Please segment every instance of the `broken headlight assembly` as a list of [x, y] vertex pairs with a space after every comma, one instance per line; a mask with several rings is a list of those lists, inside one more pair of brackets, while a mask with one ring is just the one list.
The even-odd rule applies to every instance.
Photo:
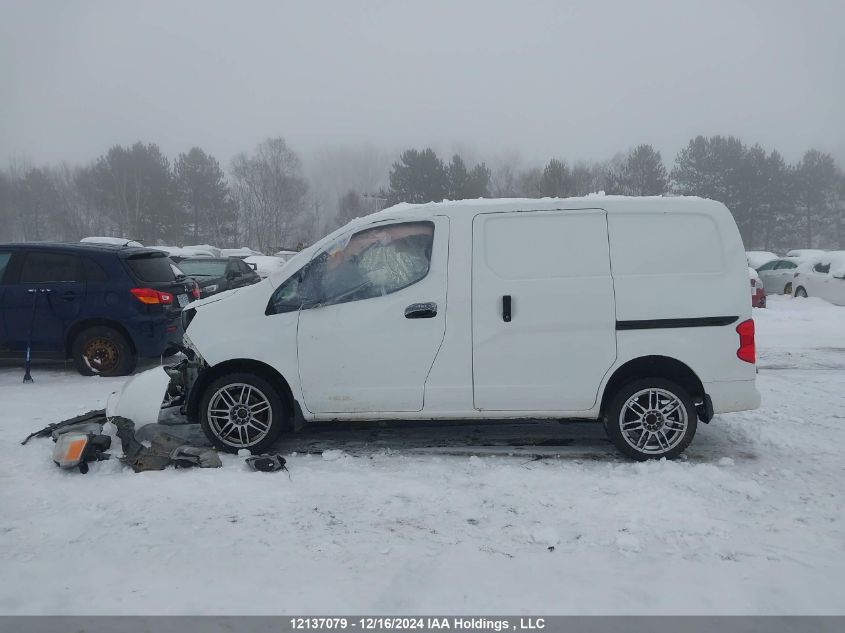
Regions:
[[103, 460], [109, 457], [104, 453], [111, 447], [111, 437], [107, 435], [76, 433], [70, 432], [58, 436], [53, 453], [53, 460], [59, 467], [67, 469], [78, 468], [81, 473], [87, 473], [89, 469], [88, 462]]

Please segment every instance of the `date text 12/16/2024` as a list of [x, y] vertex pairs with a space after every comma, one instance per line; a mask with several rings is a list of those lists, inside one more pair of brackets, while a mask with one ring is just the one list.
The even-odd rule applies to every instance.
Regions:
[[351, 617], [293, 617], [289, 619], [292, 630], [337, 630], [354, 629], [383, 631], [384, 630], [415, 630], [422, 631], [445, 630], [472, 631], [541, 630], [545, 628], [545, 618], [518, 617], [512, 618], [505, 617], [497, 618], [463, 617], [456, 616], [450, 617]]

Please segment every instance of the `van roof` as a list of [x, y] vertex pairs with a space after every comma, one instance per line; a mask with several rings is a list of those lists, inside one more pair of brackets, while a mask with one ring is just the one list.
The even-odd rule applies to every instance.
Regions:
[[610, 213], [620, 212], [651, 211], [675, 212], [680, 211], [700, 211], [708, 206], [712, 211], [715, 207], [724, 208], [721, 203], [708, 199], [691, 196], [646, 196], [640, 197], [594, 194], [583, 197], [559, 198], [485, 198], [415, 204], [401, 203], [364, 217], [368, 223], [374, 220], [406, 217], [410, 218], [434, 214], [465, 214], [467, 206], [483, 211], [530, 211], [564, 209], [579, 209], [600, 208]]

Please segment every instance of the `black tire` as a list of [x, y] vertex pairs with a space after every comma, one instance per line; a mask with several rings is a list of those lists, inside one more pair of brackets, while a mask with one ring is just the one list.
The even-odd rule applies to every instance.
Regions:
[[[612, 397], [605, 411], [605, 428], [609, 438], [622, 453], [637, 461], [662, 458], [675, 459], [685, 450], [694, 437], [697, 429], [697, 412], [691, 397], [685, 389], [670, 380], [655, 377], [638, 379], [623, 385]], [[648, 390], [658, 390], [654, 395], [654, 407], [650, 405], [651, 397], [647, 395], [640, 395], [635, 402], [645, 411], [639, 420], [635, 412], [627, 408], [628, 401], [637, 394]], [[678, 408], [664, 417], [664, 410], [670, 406], [669, 396], [673, 397]], [[640, 437], [645, 440], [642, 450], [637, 447]], [[634, 425], [639, 421], [643, 429], [639, 431]], [[655, 430], [646, 430], [646, 425]], [[661, 408], [661, 396], [664, 404]], [[641, 406], [648, 403], [648, 408]], [[663, 441], [668, 449], [663, 448]], [[623, 424], [627, 427], [623, 432]]]
[[99, 375], [107, 377], [122, 376], [131, 374], [137, 363], [137, 359], [128, 340], [122, 333], [115, 329], [107, 326], [94, 326], [84, 330], [74, 338], [71, 348], [71, 354], [76, 368], [79, 373], [86, 376]]
[[806, 289], [800, 286], [796, 288], [794, 293], [794, 297], [799, 298], [807, 298], [808, 296]]
[[[266, 451], [277, 441], [283, 430], [289, 413], [275, 386], [261, 376], [246, 372], [236, 372], [218, 377], [206, 387], [200, 399], [199, 416], [201, 426], [205, 434], [215, 447], [225, 452], [236, 453], [242, 449], [248, 449], [254, 454]], [[269, 405], [268, 414], [258, 405], [264, 402]], [[211, 416], [211, 404], [221, 415]], [[244, 385], [252, 389], [249, 393], [244, 389]], [[226, 399], [227, 394], [232, 397], [231, 403]], [[237, 433], [238, 439], [234, 438], [233, 433]], [[227, 408], [229, 413], [223, 413]]]

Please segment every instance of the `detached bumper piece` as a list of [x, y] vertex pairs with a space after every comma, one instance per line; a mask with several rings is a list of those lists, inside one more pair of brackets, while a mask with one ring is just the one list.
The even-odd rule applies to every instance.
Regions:
[[223, 466], [216, 450], [207, 446], [194, 446], [186, 444], [184, 439], [163, 429], [157, 423], [138, 430], [155, 427], [143, 434], [145, 444], [136, 438], [135, 423], [128, 418], [107, 415], [105, 410], [96, 410], [45, 427], [31, 434], [21, 443], [25, 444], [31, 437], [46, 437], [50, 435], [56, 443], [53, 453], [53, 461], [59, 466], [66, 469], [76, 468], [84, 474], [89, 471], [88, 462], [110, 459], [111, 436], [103, 433], [104, 425], [109, 422], [115, 425], [123, 452], [120, 461], [129, 466], [136, 472], [164, 469], [171, 465], [178, 468], [197, 466], [204, 468], [214, 468]]

